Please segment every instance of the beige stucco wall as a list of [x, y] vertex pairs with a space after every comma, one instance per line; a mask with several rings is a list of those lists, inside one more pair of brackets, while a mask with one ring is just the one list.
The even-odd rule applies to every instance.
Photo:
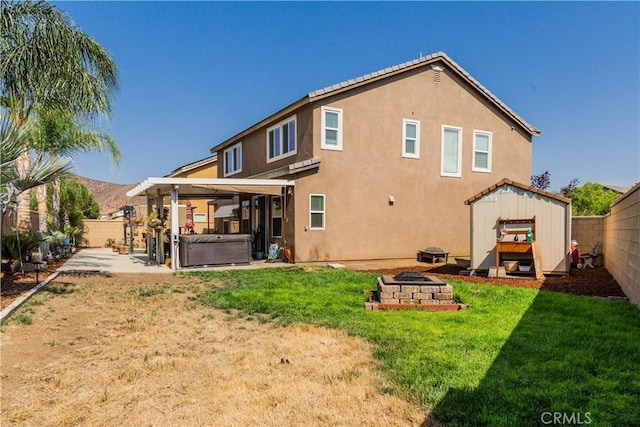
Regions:
[[640, 184], [636, 184], [630, 191], [614, 202], [610, 214], [604, 218], [605, 262], [605, 266], [619, 284], [625, 293], [634, 304], [640, 306]]
[[[297, 129], [297, 149], [295, 154], [267, 163], [267, 129], [280, 122], [271, 123], [267, 126], [263, 126], [246, 136], [240, 141], [242, 145], [242, 171], [228, 176], [230, 178], [246, 178], [287, 165], [304, 160], [309, 159], [313, 156], [312, 141], [313, 136], [312, 117], [311, 106], [307, 105], [285, 116], [285, 120], [295, 116]], [[224, 150], [217, 153], [220, 160], [220, 167], [218, 171], [218, 177], [225, 178], [223, 166]]]
[[[529, 182], [531, 167], [531, 135], [446, 67], [437, 83], [430, 66], [416, 69], [300, 106], [283, 115], [283, 120], [296, 115], [297, 151], [294, 155], [267, 164], [267, 129], [281, 120], [258, 127], [234, 142], [242, 142], [242, 171], [228, 177], [241, 178], [259, 176], [297, 162], [320, 157], [319, 168], [287, 177], [295, 180], [295, 190], [287, 205], [291, 215], [285, 223], [285, 230], [296, 261], [354, 260], [415, 257], [418, 250], [437, 245], [454, 255], [469, 256], [469, 207], [463, 204], [470, 196], [506, 177], [515, 181]], [[441, 150], [443, 125], [462, 128], [462, 177], [441, 177]], [[343, 109], [343, 151], [334, 151], [321, 149], [321, 106]], [[472, 172], [473, 130], [492, 132], [492, 173]], [[420, 159], [402, 158], [403, 119], [420, 120]], [[326, 230], [309, 230], [309, 194], [324, 194], [326, 198]], [[219, 150], [217, 158], [224, 159], [224, 150]], [[224, 177], [222, 162], [217, 176]], [[390, 206], [389, 197], [396, 199]]]
[[[360, 89], [335, 96], [315, 105], [313, 127], [314, 139], [313, 156], [323, 158], [318, 173], [296, 180], [296, 205], [295, 218], [296, 260], [337, 260], [414, 257], [418, 250], [437, 245], [453, 255], [470, 254], [469, 231], [469, 208], [463, 203], [467, 198], [505, 177], [527, 183], [530, 178], [531, 148], [530, 137], [472, 92], [458, 79], [444, 70], [439, 83], [435, 83], [432, 69], [422, 68], [407, 78], [391, 78], [364, 90]], [[441, 145], [442, 125], [462, 127], [462, 178], [441, 177]], [[333, 151], [321, 149], [321, 105], [343, 109], [343, 151]], [[492, 173], [472, 172], [473, 130], [493, 132], [492, 151]], [[420, 120], [420, 159], [402, 158], [402, 119]], [[309, 224], [309, 197], [311, 193], [326, 194], [326, 230], [304, 230]], [[392, 207], [389, 203], [389, 195], [396, 199]]]

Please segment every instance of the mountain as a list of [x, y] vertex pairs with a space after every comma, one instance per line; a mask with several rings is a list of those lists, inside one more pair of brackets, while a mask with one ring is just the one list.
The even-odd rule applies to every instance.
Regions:
[[93, 195], [100, 208], [100, 215], [107, 215], [119, 210], [120, 207], [126, 205], [139, 205], [146, 206], [146, 197], [140, 196], [131, 198], [126, 196], [127, 192], [138, 184], [118, 184], [95, 180], [77, 175], [74, 175], [74, 178], [84, 185]]

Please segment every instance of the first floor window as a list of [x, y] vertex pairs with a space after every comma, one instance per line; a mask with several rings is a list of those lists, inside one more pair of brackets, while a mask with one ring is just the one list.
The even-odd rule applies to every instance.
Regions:
[[231, 175], [242, 171], [242, 146], [240, 142], [232, 147], [224, 151], [224, 176]]
[[282, 237], [282, 200], [282, 196], [271, 196], [271, 233], [272, 237], [277, 238]]
[[474, 138], [473, 171], [484, 172], [491, 172], [491, 156], [492, 136], [492, 132], [474, 131]]
[[441, 162], [441, 175], [443, 176], [462, 177], [461, 168], [462, 135], [462, 129], [457, 127], [443, 126], [442, 131], [442, 142], [441, 153], [442, 157]]
[[325, 229], [325, 195], [315, 194], [310, 194], [310, 229]]
[[403, 147], [402, 156], [409, 158], [419, 158], [420, 142], [420, 122], [415, 120], [403, 119]]
[[321, 111], [322, 117], [322, 123], [321, 148], [324, 149], [335, 150], [342, 151], [342, 110], [337, 108], [322, 107]]

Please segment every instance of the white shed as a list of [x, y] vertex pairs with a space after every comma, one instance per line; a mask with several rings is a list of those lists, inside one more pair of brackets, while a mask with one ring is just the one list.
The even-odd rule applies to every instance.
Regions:
[[[466, 200], [465, 204], [470, 206], [471, 234], [471, 270], [488, 270], [492, 267], [499, 266], [507, 259], [520, 260], [528, 258], [532, 260], [531, 247], [537, 252], [538, 265], [534, 269], [545, 274], [568, 274], [570, 270], [570, 262], [569, 258], [571, 234], [571, 199], [510, 180], [506, 178]], [[525, 233], [528, 228], [532, 228], [533, 242], [529, 243], [529, 254], [515, 252], [526, 252], [526, 237]]]

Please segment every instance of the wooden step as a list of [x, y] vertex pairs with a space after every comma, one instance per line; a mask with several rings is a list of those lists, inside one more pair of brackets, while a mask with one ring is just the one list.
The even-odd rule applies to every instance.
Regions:
[[533, 267], [536, 275], [536, 279], [544, 279], [542, 259], [538, 246], [537, 242], [534, 240], [531, 244], [533, 260]]

